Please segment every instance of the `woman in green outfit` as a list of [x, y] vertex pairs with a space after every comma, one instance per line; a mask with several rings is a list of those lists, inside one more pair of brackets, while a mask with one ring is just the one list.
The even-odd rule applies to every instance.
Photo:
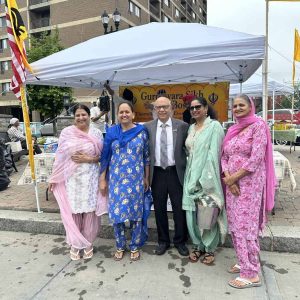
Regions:
[[[186, 147], [188, 151], [188, 158], [184, 181], [183, 194], [183, 208], [186, 212], [188, 231], [194, 245], [194, 250], [190, 255], [190, 261], [196, 262], [203, 256], [201, 261], [206, 264], [210, 264], [215, 260], [214, 253], [220, 242], [224, 243], [227, 229], [226, 215], [224, 205], [224, 197], [221, 183], [220, 164], [221, 146], [224, 135], [223, 128], [216, 119], [215, 112], [208, 104], [205, 98], [199, 97], [192, 101], [190, 105], [190, 109], [191, 115], [195, 122], [190, 126], [186, 143]], [[197, 222], [196, 202], [204, 206], [214, 207], [219, 212], [216, 223], [209, 229], [199, 229]]]

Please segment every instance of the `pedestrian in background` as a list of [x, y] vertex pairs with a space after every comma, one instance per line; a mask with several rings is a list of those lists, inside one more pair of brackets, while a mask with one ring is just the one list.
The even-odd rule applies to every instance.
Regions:
[[229, 128], [223, 143], [222, 168], [224, 175], [223, 179], [226, 186], [226, 205], [228, 217], [228, 222], [233, 244], [238, 258], [238, 263], [231, 267], [228, 271], [231, 273], [240, 273], [240, 276], [233, 280], [228, 281], [230, 286], [241, 289], [261, 285], [259, 274], [260, 268], [259, 253], [260, 249], [259, 244], [259, 234], [262, 230], [266, 222], [266, 211], [271, 211], [274, 205], [274, 195], [276, 182], [273, 161], [273, 155], [271, 139], [269, 129], [265, 121], [255, 115], [255, 108], [253, 103], [247, 95], [241, 94], [236, 97], [233, 102], [233, 113], [237, 123]]
[[[224, 198], [221, 181], [221, 172], [220, 167], [221, 147], [224, 135], [223, 128], [216, 119], [216, 114], [213, 109], [209, 106], [205, 98], [199, 97], [192, 101], [189, 108], [194, 122], [189, 129], [188, 136], [185, 143], [188, 153], [188, 157], [184, 180], [183, 197], [183, 208], [186, 212], [188, 230], [194, 246], [194, 249], [189, 257], [191, 262], [197, 262], [203, 255], [202, 263], [209, 265], [215, 260], [215, 252], [220, 242], [224, 243], [227, 231], [227, 223], [224, 202]], [[197, 219], [197, 208], [206, 209], [212, 209], [219, 214], [215, 219], [215, 223], [202, 228]], [[212, 222], [211, 218], [208, 222]]]
[[103, 145], [102, 133], [97, 129], [90, 125], [90, 111], [88, 107], [81, 104], [76, 104], [73, 110], [75, 118], [74, 125], [64, 128], [61, 133], [59, 138], [52, 175], [49, 180], [49, 187], [58, 202], [62, 219], [66, 232], [66, 241], [71, 246], [70, 257], [73, 260], [80, 260], [80, 252], [83, 248], [83, 258], [86, 259], [93, 257], [93, 243], [97, 236], [100, 225], [100, 220], [99, 216], [107, 212], [105, 198], [102, 197], [99, 191], [99, 158]]
[[187, 232], [185, 212], [182, 209], [182, 192], [183, 180], [186, 163], [186, 156], [184, 143], [187, 135], [189, 125], [182, 121], [172, 118], [172, 109], [170, 99], [163, 97], [159, 97], [153, 104], [158, 118], [145, 124], [149, 134], [150, 146], [150, 156], [151, 160], [150, 171], [150, 181], [153, 198], [158, 236], [158, 244], [155, 251], [156, 255], [163, 255], [170, 246], [169, 228], [167, 210], [167, 201], [169, 196], [172, 204], [173, 218], [175, 225], [175, 234], [173, 240], [174, 245], [177, 249], [180, 255], [189, 256], [189, 251], [185, 244], [187, 239]]
[[[20, 122], [19, 124], [19, 119], [15, 118], [11, 118], [13, 119], [10, 119], [10, 124], [7, 132], [9, 137], [12, 142], [16, 142], [20, 141], [21, 143], [22, 149], [27, 149], [26, 137], [25, 136], [19, 128]], [[35, 137], [33, 137], [33, 150], [34, 154], [40, 154], [43, 152], [42, 151], [37, 143], [37, 141]]]
[[149, 145], [147, 132], [143, 125], [133, 123], [134, 116], [133, 103], [126, 101], [121, 101], [117, 110], [118, 124], [109, 128], [106, 135], [104, 143], [104, 149], [101, 158], [101, 167], [100, 188], [103, 196], [108, 193], [109, 203], [109, 219], [113, 225], [117, 249], [114, 255], [116, 261], [123, 259], [126, 249], [125, 222], [129, 222], [131, 231], [131, 241], [129, 245], [130, 251], [130, 260], [135, 261], [140, 259], [140, 248], [145, 240], [142, 235], [144, 231], [142, 220], [143, 220], [144, 210], [145, 192], [149, 187]]
[[93, 106], [90, 110], [90, 117], [91, 121], [90, 124], [91, 126], [96, 128], [102, 132], [102, 134], [105, 134], [106, 130], [106, 118], [108, 111], [101, 111], [99, 107], [99, 102], [95, 101], [93, 102]]

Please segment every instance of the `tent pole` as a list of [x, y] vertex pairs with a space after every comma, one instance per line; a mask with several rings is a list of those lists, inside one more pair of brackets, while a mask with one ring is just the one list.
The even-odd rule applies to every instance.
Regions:
[[262, 106], [262, 110], [263, 114], [262, 115], [264, 120], [267, 121], [268, 100], [268, 28], [269, 8], [269, 0], [265, 0], [266, 2], [266, 21], [265, 28], [266, 32], [265, 51], [265, 57], [263, 63], [263, 74], [262, 72], [263, 80], [263, 93]]
[[43, 213], [43, 211], [41, 211], [39, 201], [38, 188], [36, 180], [37, 179], [33, 180], [34, 185], [35, 189], [36, 202], [37, 208], [38, 213]]
[[31, 173], [32, 180], [35, 186], [35, 192], [36, 196], [37, 208], [38, 213], [41, 213], [38, 196], [35, 171], [33, 150], [32, 137], [30, 126], [30, 121], [29, 117], [27, 101], [26, 92], [26, 86], [22, 84], [20, 87], [21, 97], [21, 102], [23, 115], [24, 123], [24, 127], [29, 154], [29, 162]]
[[242, 82], [240, 82], [240, 94], [242, 94]]

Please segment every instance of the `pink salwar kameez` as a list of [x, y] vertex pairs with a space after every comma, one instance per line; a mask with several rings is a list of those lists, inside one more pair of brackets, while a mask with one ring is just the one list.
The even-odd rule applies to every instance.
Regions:
[[242, 169], [249, 171], [250, 173], [238, 181], [238, 185], [240, 190], [240, 196], [234, 196], [226, 185], [226, 206], [229, 230], [231, 233], [233, 243], [238, 259], [240, 266], [240, 277], [247, 278], [253, 278], [257, 276], [260, 269], [259, 256], [259, 240], [258, 242], [259, 233], [265, 218], [265, 206], [264, 201], [266, 189], [266, 167], [265, 158], [268, 138], [265, 124], [263, 120], [258, 120], [250, 125], [240, 132], [227, 142], [223, 149], [223, 154], [221, 160], [222, 168], [223, 172], [228, 172], [232, 174]]
[[66, 232], [66, 240], [69, 245], [77, 249], [82, 249], [91, 247], [97, 236], [100, 225], [100, 218], [99, 216], [107, 212], [107, 203], [105, 198], [101, 196], [98, 185], [99, 183], [99, 163], [76, 163], [71, 159], [72, 155], [78, 152], [84, 153], [92, 157], [99, 157], [103, 146], [102, 135], [100, 131], [91, 127], [88, 133], [83, 132], [75, 126], [69, 126], [62, 131], [59, 140], [52, 174], [49, 182], [54, 183], [53, 192], [60, 208], [61, 216]]

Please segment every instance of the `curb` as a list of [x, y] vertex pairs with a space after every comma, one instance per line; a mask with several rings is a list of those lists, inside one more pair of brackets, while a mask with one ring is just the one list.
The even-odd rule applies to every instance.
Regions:
[[[43, 234], [64, 235], [65, 233], [63, 225], [59, 213], [40, 213], [27, 211], [7, 210], [0, 210], [0, 230], [5, 231], [26, 232], [34, 234]], [[260, 239], [260, 249], [266, 251], [270, 251], [296, 253], [300, 253], [300, 227], [284, 226], [267, 226], [263, 236]], [[101, 224], [100, 238], [114, 239], [113, 229], [108, 220], [108, 215], [102, 217]], [[153, 242], [157, 242], [157, 235], [154, 217], [151, 215], [148, 221], [149, 230], [149, 236], [148, 241]], [[226, 247], [232, 247], [230, 235], [228, 235], [224, 245]], [[174, 231], [173, 221], [169, 219], [170, 223], [170, 230], [171, 236]]]

